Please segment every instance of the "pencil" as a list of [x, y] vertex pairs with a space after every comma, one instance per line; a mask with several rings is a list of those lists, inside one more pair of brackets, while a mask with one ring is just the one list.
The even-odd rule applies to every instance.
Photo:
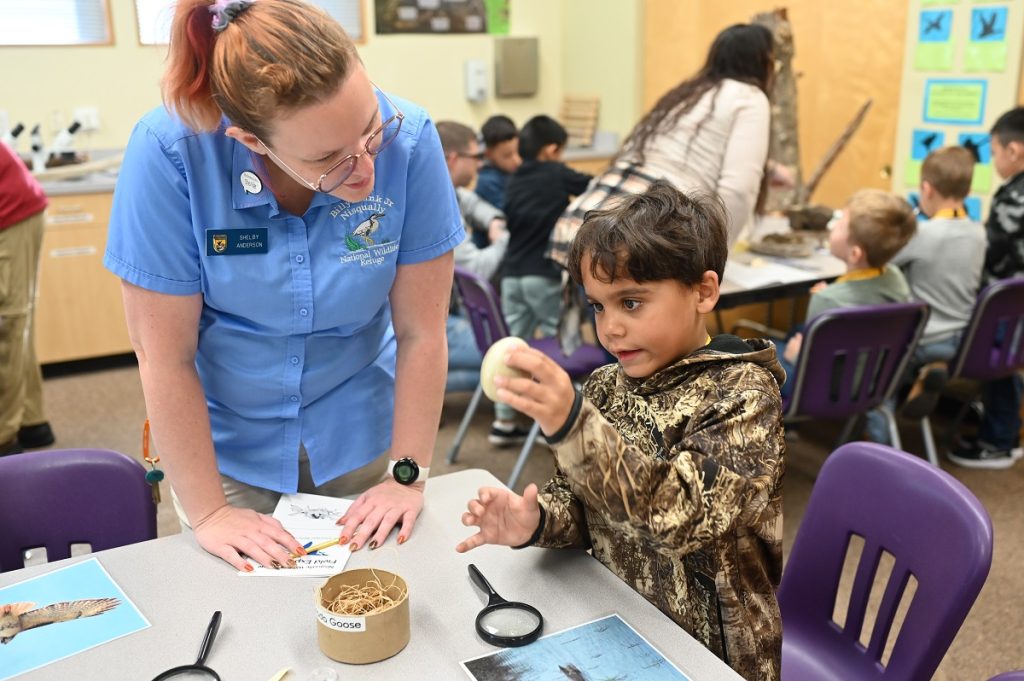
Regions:
[[[339, 543], [339, 537], [331, 540], [326, 541], [316, 544], [304, 549], [306, 554], [312, 553], [329, 547]], [[294, 553], [290, 555], [293, 559], [303, 557]]]

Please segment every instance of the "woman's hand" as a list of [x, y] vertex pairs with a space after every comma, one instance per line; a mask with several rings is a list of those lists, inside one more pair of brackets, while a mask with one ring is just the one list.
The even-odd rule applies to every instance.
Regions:
[[467, 506], [468, 511], [462, 515], [462, 523], [466, 526], [477, 526], [479, 531], [457, 545], [456, 551], [463, 553], [484, 544], [494, 544], [512, 546], [519, 546], [529, 541], [537, 529], [541, 518], [538, 500], [538, 487], [531, 483], [524, 491], [524, 495], [520, 496], [507, 489], [485, 487], [478, 490], [478, 497], [469, 501]]
[[369, 540], [369, 546], [371, 550], [383, 544], [391, 531], [396, 525], [400, 525], [398, 545], [408, 540], [414, 524], [423, 507], [423, 491], [425, 484], [420, 482], [409, 485], [402, 485], [390, 478], [365, 491], [352, 505], [346, 513], [337, 523], [341, 528], [340, 544], [349, 544], [350, 550], [357, 551]]
[[519, 369], [529, 374], [533, 378], [511, 378], [499, 375], [494, 378], [498, 398], [516, 410], [536, 420], [544, 434], [549, 436], [557, 432], [566, 422], [571, 412], [575, 396], [575, 389], [569, 376], [556, 362], [540, 351], [530, 348], [517, 348], [509, 352], [505, 362], [508, 367]]
[[252, 571], [252, 567], [242, 556], [247, 556], [266, 568], [283, 567], [295, 567], [291, 554], [301, 555], [305, 553], [300, 544], [276, 519], [249, 509], [235, 507], [225, 504], [202, 519], [193, 526], [194, 535], [200, 546], [210, 553], [221, 558], [240, 571]]

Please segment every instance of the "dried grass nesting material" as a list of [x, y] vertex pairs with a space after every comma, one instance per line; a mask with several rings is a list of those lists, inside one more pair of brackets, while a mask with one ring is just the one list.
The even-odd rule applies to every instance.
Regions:
[[371, 570], [373, 578], [361, 586], [347, 585], [343, 586], [333, 600], [323, 606], [328, 610], [336, 614], [351, 616], [377, 614], [388, 610], [396, 606], [404, 600], [407, 594], [407, 589], [397, 586], [398, 578], [395, 574], [391, 584], [385, 586], [375, 572]]

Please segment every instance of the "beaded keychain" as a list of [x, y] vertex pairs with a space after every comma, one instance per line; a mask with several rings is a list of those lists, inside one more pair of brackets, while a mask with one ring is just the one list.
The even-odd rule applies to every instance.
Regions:
[[148, 418], [144, 422], [142, 441], [142, 445], [143, 459], [151, 466], [151, 470], [147, 471], [145, 475], [145, 481], [151, 486], [153, 502], [155, 504], [159, 504], [161, 500], [159, 484], [164, 478], [164, 472], [155, 466], [160, 459], [158, 454], [151, 457], [149, 448], [150, 436], [150, 426]]

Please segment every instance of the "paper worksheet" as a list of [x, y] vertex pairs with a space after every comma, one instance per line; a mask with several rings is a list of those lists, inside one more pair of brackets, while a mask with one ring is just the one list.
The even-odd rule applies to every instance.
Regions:
[[[336, 523], [353, 503], [349, 500], [311, 494], [297, 493], [282, 495], [272, 515], [306, 548], [338, 537], [340, 530]], [[328, 577], [343, 570], [351, 553], [348, 546], [334, 545], [296, 559], [297, 568], [268, 569], [250, 559], [249, 563], [254, 567], [253, 572], [239, 571], [239, 576], [304, 577]]]

